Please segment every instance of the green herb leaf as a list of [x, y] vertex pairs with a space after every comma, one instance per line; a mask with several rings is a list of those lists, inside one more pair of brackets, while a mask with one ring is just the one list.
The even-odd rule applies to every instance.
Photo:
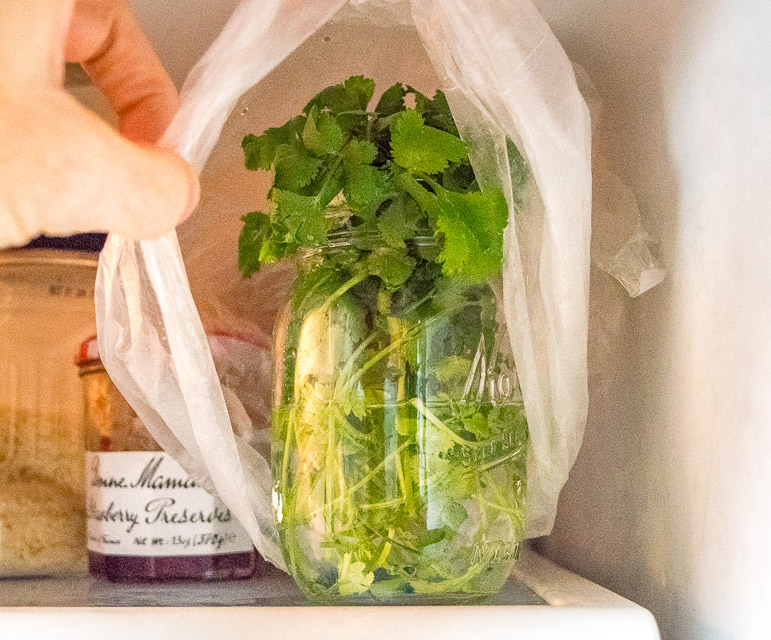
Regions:
[[343, 154], [344, 163], [347, 168], [360, 164], [369, 165], [373, 163], [377, 156], [377, 148], [373, 143], [368, 140], [352, 140], [346, 147]]
[[343, 86], [349, 95], [355, 96], [357, 103], [357, 108], [361, 110], [366, 110], [373, 96], [375, 88], [375, 84], [374, 80], [360, 76], [352, 76], [345, 81]]
[[440, 214], [436, 222], [436, 228], [444, 237], [444, 247], [439, 257], [445, 273], [451, 275], [459, 275], [471, 282], [485, 282], [501, 271], [503, 256], [503, 232], [508, 220], [508, 211], [505, 198], [502, 193], [497, 191], [487, 192], [455, 193], [438, 187], [437, 192], [440, 208]]
[[468, 518], [468, 514], [464, 507], [456, 502], [449, 502], [445, 506], [440, 515], [441, 521], [452, 531], [457, 531], [458, 527]]
[[334, 114], [352, 111], [361, 111], [366, 109], [374, 93], [375, 84], [373, 80], [360, 76], [353, 76], [341, 84], [326, 88], [314, 97], [305, 107], [304, 113], [309, 114], [314, 106], [320, 111], [327, 110]]
[[447, 189], [460, 192], [475, 191], [479, 190], [474, 172], [470, 164], [464, 163], [451, 164], [444, 172], [442, 176], [442, 185]]
[[416, 265], [415, 259], [409, 256], [403, 251], [392, 249], [381, 248], [374, 251], [368, 256], [366, 265], [370, 273], [379, 277], [383, 282], [387, 289], [394, 289], [399, 287], [406, 282], [412, 273]]
[[387, 117], [404, 110], [405, 106], [405, 99], [406, 91], [402, 83], [397, 83], [384, 92], [375, 108], [375, 113], [382, 117]]
[[388, 246], [399, 249], [405, 246], [404, 241], [414, 235], [420, 216], [420, 211], [412, 198], [397, 197], [393, 200], [377, 219], [377, 226], [378, 230]]
[[338, 588], [340, 595], [350, 595], [364, 593], [374, 581], [374, 572], [366, 572], [366, 566], [364, 562], [355, 562], [350, 564], [344, 576], [341, 576], [338, 582]]
[[320, 160], [310, 155], [301, 146], [280, 145], [275, 152], [274, 164], [275, 170], [275, 186], [282, 190], [299, 191], [310, 184], [320, 171], [322, 164]]
[[259, 271], [261, 250], [270, 233], [270, 217], [260, 212], [251, 212], [241, 218], [244, 224], [238, 240], [239, 251], [238, 265], [241, 272], [246, 279], [255, 273]]
[[451, 355], [444, 358], [433, 370], [433, 375], [441, 382], [454, 382], [465, 381], [469, 374], [470, 370], [470, 362], [467, 358], [456, 355]]
[[426, 547], [437, 543], [445, 538], [447, 532], [443, 529], [430, 529], [422, 532], [416, 541], [416, 546], [421, 547]]
[[259, 255], [259, 262], [267, 264], [274, 264], [278, 262], [290, 253], [289, 245], [279, 241], [275, 234], [262, 245]]
[[445, 94], [440, 89], [436, 92], [433, 100], [424, 95], [410, 86], [407, 91], [415, 95], [416, 109], [424, 118], [426, 124], [456, 136], [459, 135], [458, 129], [453, 117]]
[[304, 246], [315, 247], [323, 245], [327, 239], [328, 223], [323, 210], [319, 205], [316, 198], [299, 195], [290, 191], [283, 191], [275, 187], [272, 191], [272, 198], [277, 204], [276, 220], [286, 231], [284, 242]]
[[272, 166], [277, 148], [282, 145], [292, 145], [296, 142], [306, 120], [303, 116], [298, 116], [280, 127], [267, 129], [261, 136], [247, 135], [242, 142], [242, 148], [244, 152], [246, 168], [250, 170], [269, 170]]
[[467, 157], [467, 147], [461, 139], [451, 134], [425, 125], [422, 116], [415, 109], [409, 109], [395, 116], [392, 128], [391, 147], [395, 163], [413, 173], [422, 173], [432, 175], [440, 173], [446, 169], [451, 162], [457, 162]]
[[529, 170], [526, 161], [514, 143], [509, 139], [507, 139], [507, 150], [512, 181], [512, 189], [515, 205], [521, 207], [524, 201], [524, 194], [527, 182], [529, 178]]
[[304, 145], [312, 153], [318, 156], [336, 154], [341, 150], [344, 140], [344, 133], [333, 115], [326, 113], [318, 115], [316, 107], [313, 107], [308, 116], [302, 135]]
[[346, 170], [346, 182], [343, 190], [348, 201], [359, 206], [366, 207], [375, 202], [382, 202], [387, 193], [387, 187], [385, 175], [374, 166], [362, 165], [354, 165]]

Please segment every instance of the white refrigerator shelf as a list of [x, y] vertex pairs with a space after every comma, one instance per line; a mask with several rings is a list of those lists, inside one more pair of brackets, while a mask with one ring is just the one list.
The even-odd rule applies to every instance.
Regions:
[[507, 638], [519, 640], [660, 640], [656, 622], [647, 610], [556, 565], [531, 550], [526, 550], [504, 592], [484, 604], [453, 606], [394, 606], [308, 607], [289, 577], [274, 571], [253, 580], [239, 582], [125, 585], [110, 583], [85, 576], [41, 579], [14, 579], [0, 581], [0, 639], [11, 637], [66, 640], [126, 640], [138, 638], [150, 640], [169, 640], [271, 638], [279, 640], [361, 640], [369, 638], [380, 640], [461, 640]]

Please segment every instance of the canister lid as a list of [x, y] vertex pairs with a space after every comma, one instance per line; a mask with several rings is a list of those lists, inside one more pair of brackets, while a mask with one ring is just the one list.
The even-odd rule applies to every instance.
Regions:
[[95, 271], [98, 264], [98, 254], [94, 253], [65, 250], [41, 249], [5, 249], [0, 252], [0, 266], [3, 270], [15, 267], [46, 267], [64, 269], [69, 269], [71, 274], [72, 267], [80, 267]]
[[78, 366], [82, 366], [100, 361], [100, 356], [99, 352], [97, 336], [92, 336], [81, 344], [76, 355], [75, 362]]

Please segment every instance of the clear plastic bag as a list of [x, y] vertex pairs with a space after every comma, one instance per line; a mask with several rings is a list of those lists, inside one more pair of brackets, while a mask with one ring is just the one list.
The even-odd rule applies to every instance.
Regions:
[[601, 96], [587, 73], [580, 65], [574, 64], [578, 85], [588, 105], [591, 116], [593, 145], [592, 156], [593, 185], [592, 190], [592, 231], [591, 252], [592, 262], [619, 282], [631, 297], [636, 297], [663, 281], [666, 275], [666, 270], [658, 256], [658, 242], [644, 228], [634, 194], [611, 169], [603, 151], [605, 135]]
[[[317, 0], [243, 0], [211, 49], [193, 70], [182, 92], [182, 108], [162, 142], [217, 182], [219, 176], [228, 185], [227, 153], [239, 153], [238, 127], [227, 127], [219, 147], [225, 153], [204, 168], [231, 113], [244, 114], [255, 105], [241, 95], [271, 83], [271, 71], [333, 17], [342, 29], [356, 29], [361, 20], [374, 19], [403, 33], [406, 22], [414, 25], [402, 42], [419, 37], [436, 73], [435, 79], [446, 92], [462, 135], [471, 146], [474, 169], [481, 185], [502, 188], [509, 200], [510, 222], [505, 235], [504, 306], [531, 432], [532, 450], [528, 467], [528, 536], [545, 535], [553, 524], [558, 496], [580, 447], [587, 411], [587, 339], [592, 181], [589, 113], [566, 55], [531, 0]], [[112, 378], [161, 445], [200, 482], [220, 495], [247, 529], [264, 558], [283, 568], [273, 522], [270, 470], [263, 454], [234, 435], [175, 234], [154, 241], [136, 243], [111, 235], [102, 254], [97, 288], [100, 352]], [[193, 288], [223, 290], [232, 302], [245, 287], [252, 293], [282, 288], [282, 272], [273, 270], [251, 283], [218, 284], [223, 273], [236, 275], [234, 244], [231, 259], [225, 261], [213, 230], [210, 239], [219, 249], [192, 248], [188, 266], [207, 275]], [[210, 323], [237, 324], [237, 332], [251, 331], [253, 339], [265, 338], [271, 322], [248, 322], [257, 311], [205, 302], [201, 306]], [[523, 152], [532, 172], [525, 204], [513, 202], [507, 137]], [[307, 88], [300, 77], [291, 87], [274, 83], [274, 103], [289, 116], [323, 85]], [[199, 211], [180, 234], [201, 241], [215, 220]], [[237, 218], [234, 199], [213, 197], [203, 208]], [[352, 53], [334, 70], [336, 82], [356, 68], [357, 58]], [[397, 63], [392, 80], [412, 81]], [[397, 59], [410, 46], [400, 43], [389, 55]], [[425, 73], [415, 85], [429, 81]]]

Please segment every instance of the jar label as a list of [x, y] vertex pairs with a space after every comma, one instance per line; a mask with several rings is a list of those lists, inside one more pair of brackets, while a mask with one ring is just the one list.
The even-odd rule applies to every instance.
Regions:
[[200, 556], [250, 552], [253, 547], [251, 539], [220, 499], [213, 497], [195, 483], [175, 460], [163, 452], [87, 452], [87, 547], [89, 551], [113, 556]]

